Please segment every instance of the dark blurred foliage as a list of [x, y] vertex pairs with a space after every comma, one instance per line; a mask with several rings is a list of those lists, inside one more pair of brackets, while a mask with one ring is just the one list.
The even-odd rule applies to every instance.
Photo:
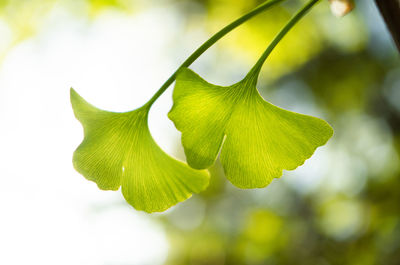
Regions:
[[[289, 34], [267, 63], [259, 86], [262, 94], [267, 100], [286, 108], [326, 118], [335, 129], [335, 136], [328, 145], [315, 155], [321, 157], [307, 162], [303, 169], [284, 173], [283, 177], [265, 188], [257, 190], [241, 190], [231, 185], [223, 175], [223, 171], [218, 162], [213, 168], [210, 189], [178, 206], [159, 218], [165, 223], [171, 244], [168, 264], [319, 264], [323, 265], [356, 264], [400, 264], [400, 176], [399, 167], [400, 133], [400, 67], [398, 54], [374, 6], [360, 1], [356, 10], [347, 17], [339, 19], [330, 15], [327, 3], [322, 3]], [[221, 57], [220, 67], [232, 72], [231, 80], [237, 80], [237, 72], [228, 67], [237, 53], [245, 54], [240, 69], [246, 64], [250, 67], [269, 41], [299, 4], [293, 2], [274, 9], [238, 30], [219, 45], [219, 51], [229, 54]], [[203, 1], [197, 0], [194, 6], [185, 1], [185, 14], [192, 14], [187, 19], [189, 26], [191, 19], [197, 21], [202, 16], [212, 31], [256, 5], [257, 1], [227, 1]], [[209, 72], [218, 67], [211, 64]]]

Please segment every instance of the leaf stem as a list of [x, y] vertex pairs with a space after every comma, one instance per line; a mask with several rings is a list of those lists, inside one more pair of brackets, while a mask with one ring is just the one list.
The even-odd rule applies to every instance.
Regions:
[[321, 0], [311, 0], [301, 8], [289, 21], [281, 30], [275, 37], [261, 56], [254, 66], [250, 71], [244, 79], [249, 80], [256, 83], [262, 67], [265, 61], [277, 45], [290, 30], [296, 25], [299, 20], [307, 14], [316, 3]]
[[177, 74], [179, 70], [183, 67], [188, 67], [198, 58], [209, 48], [228, 33], [245, 22], [273, 6], [285, 0], [273, 0], [265, 2], [246, 14], [231, 23], [222, 29], [214, 35], [204, 43], [192, 54], [184, 61], [181, 65], [167, 80], [161, 87], [154, 95], [143, 107], [147, 107], [149, 109], [153, 104], [167, 89], [175, 80]]

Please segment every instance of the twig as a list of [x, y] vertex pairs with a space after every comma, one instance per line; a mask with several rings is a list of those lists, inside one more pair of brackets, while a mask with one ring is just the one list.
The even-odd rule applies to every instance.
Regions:
[[400, 0], [375, 0], [375, 2], [379, 9], [389, 30], [396, 45], [400, 53]]

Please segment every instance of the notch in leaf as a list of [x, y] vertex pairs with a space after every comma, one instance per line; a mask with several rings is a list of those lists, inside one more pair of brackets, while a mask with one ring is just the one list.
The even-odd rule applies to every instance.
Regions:
[[198, 169], [204, 169], [210, 167], [215, 161], [220, 150], [220, 159], [227, 177], [233, 184], [241, 188], [259, 188], [267, 186], [274, 178], [282, 176], [282, 170], [293, 170], [304, 163], [306, 159], [310, 158], [317, 147], [324, 145], [333, 134], [333, 130], [329, 124], [321, 119], [288, 111], [275, 106], [263, 99], [256, 88], [258, 78], [262, 65], [274, 47], [290, 29], [318, 0], [312, 0], [300, 10], [276, 37], [246, 77], [241, 81], [231, 86], [226, 87], [218, 86], [208, 83], [190, 69], [184, 68], [178, 73], [173, 94], [174, 104], [169, 114], [169, 118], [173, 121], [177, 129], [182, 132], [182, 140], [188, 164], [192, 167]]
[[145, 106], [130, 112], [120, 113], [110, 112], [101, 110], [90, 105], [71, 88], [71, 102], [76, 118], [82, 123], [85, 135], [83, 141], [74, 153], [73, 162], [75, 169], [89, 180], [94, 181], [101, 190], [118, 190], [120, 186], [124, 197], [134, 208], [148, 212], [158, 212], [163, 211], [176, 204], [205, 189], [209, 182], [209, 175], [207, 171], [194, 170], [183, 163], [174, 159], [161, 150], [152, 138], [148, 126], [148, 117], [149, 107]]
[[188, 164], [193, 168], [202, 169], [210, 167], [216, 159], [219, 151], [221, 149], [220, 159], [227, 177], [233, 184], [241, 188], [258, 188], [267, 186], [274, 177], [280, 177], [283, 169], [292, 170], [303, 164], [314, 152], [317, 147], [324, 145], [333, 134], [333, 130], [326, 122], [321, 119], [284, 110], [269, 103], [260, 96], [254, 84], [247, 79], [228, 87], [216, 86], [208, 83], [190, 69], [182, 69], [178, 75], [173, 95], [174, 104], [169, 116], [178, 130], [182, 132], [182, 140]]

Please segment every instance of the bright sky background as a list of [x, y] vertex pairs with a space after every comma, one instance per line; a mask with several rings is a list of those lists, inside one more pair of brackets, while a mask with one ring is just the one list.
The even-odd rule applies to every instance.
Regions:
[[[61, 8], [55, 9], [38, 35], [21, 43], [9, 52], [0, 68], [0, 118], [2, 126], [0, 133], [1, 158], [0, 171], [2, 183], [0, 187], [0, 264], [86, 265], [97, 264], [162, 264], [167, 254], [168, 243], [162, 228], [151, 216], [135, 211], [125, 203], [120, 192], [101, 192], [95, 184], [86, 180], [72, 168], [72, 153], [82, 140], [83, 132], [80, 123], [74, 118], [69, 99], [69, 90], [72, 85], [88, 101], [101, 108], [117, 111], [129, 110], [141, 106], [156, 90], [175, 66], [167, 64], [166, 51], [172, 37], [165, 34], [174, 32], [177, 14], [164, 8], [141, 12], [139, 16], [124, 16], [120, 14], [107, 13], [92, 21], [72, 17]], [[154, 135], [167, 152], [169, 146], [175, 146], [179, 137], [165, 116], [170, 106], [168, 92], [152, 111], [152, 129], [160, 125], [164, 130]], [[164, 137], [171, 139], [168, 130], [175, 134], [176, 141], [162, 141]]]

